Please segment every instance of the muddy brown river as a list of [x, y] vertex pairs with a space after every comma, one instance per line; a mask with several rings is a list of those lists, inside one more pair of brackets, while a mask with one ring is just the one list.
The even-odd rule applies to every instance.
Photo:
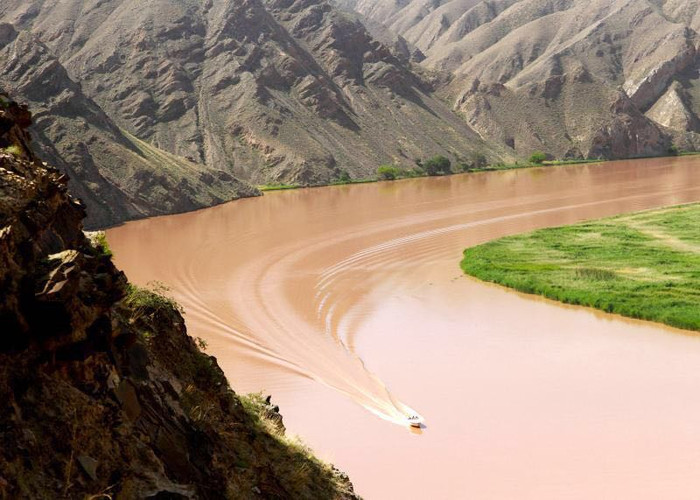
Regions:
[[[349, 473], [359, 493], [369, 499], [660, 499], [697, 499], [700, 485], [700, 337], [676, 330], [538, 299], [463, 277], [459, 265], [463, 248], [505, 235], [626, 212], [700, 200], [700, 157], [685, 157], [494, 172], [361, 185], [275, 192], [192, 213], [133, 222], [107, 232], [117, 263], [133, 282], [164, 281], [184, 308], [190, 334], [205, 339], [237, 392], [269, 392], [280, 406], [290, 433], [297, 434], [322, 457]], [[412, 432], [404, 423], [412, 412], [425, 417], [425, 428]]]

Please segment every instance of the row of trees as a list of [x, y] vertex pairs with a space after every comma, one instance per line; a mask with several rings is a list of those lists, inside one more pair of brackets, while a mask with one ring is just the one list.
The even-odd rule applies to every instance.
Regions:
[[401, 169], [394, 165], [381, 165], [377, 170], [377, 175], [380, 180], [392, 180], [404, 177], [418, 177], [426, 175], [431, 176], [447, 175], [453, 173], [451, 160], [443, 156], [439, 155], [425, 161], [417, 160], [415, 169]]
[[[446, 175], [458, 172], [467, 172], [489, 168], [489, 163], [487, 158], [483, 153], [475, 152], [465, 158], [458, 158], [454, 166], [449, 158], [441, 155], [436, 156], [424, 161], [419, 159], [415, 161], [416, 167], [412, 169], [402, 169], [394, 165], [387, 164], [380, 166], [377, 170], [377, 175], [380, 180], [392, 180], [405, 177], [436, 176]], [[541, 165], [551, 157], [546, 153], [537, 151], [532, 154], [529, 159], [529, 164], [534, 165]], [[495, 165], [497, 167], [504, 167], [503, 162]]]
[[377, 170], [377, 175], [380, 180], [392, 180], [404, 177], [435, 176], [448, 175], [457, 172], [463, 172], [481, 169], [488, 167], [488, 162], [485, 155], [477, 152], [472, 154], [469, 158], [459, 158], [455, 167], [450, 159], [442, 155], [438, 155], [424, 161], [419, 159], [415, 161], [416, 167], [412, 169], [401, 169], [394, 165], [382, 165]]
[[[552, 155], [539, 151], [534, 151], [526, 163], [520, 165], [517, 161], [510, 166], [501, 162], [490, 165], [487, 158], [483, 153], [477, 152], [472, 153], [467, 157], [457, 157], [455, 166], [446, 156], [438, 155], [424, 161], [420, 159], [415, 160], [416, 168], [403, 169], [393, 164], [381, 165], [377, 170], [377, 179], [382, 180], [392, 180], [409, 177], [436, 176], [446, 175], [458, 172], [469, 172], [486, 169], [496, 170], [506, 168], [516, 168], [520, 166], [537, 165], [542, 165], [546, 162], [554, 159]], [[337, 182], [342, 183], [354, 182], [347, 171], [341, 170]], [[672, 155], [682, 154], [676, 146], [671, 146], [668, 152]]]

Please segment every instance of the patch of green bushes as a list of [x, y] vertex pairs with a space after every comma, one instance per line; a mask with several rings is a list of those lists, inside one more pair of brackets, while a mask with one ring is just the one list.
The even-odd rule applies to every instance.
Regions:
[[451, 162], [447, 157], [440, 155], [431, 158], [424, 163], [423, 167], [426, 173], [430, 176], [447, 175], [452, 173]]
[[547, 159], [547, 154], [543, 152], [537, 151], [530, 156], [529, 161], [531, 164], [540, 165], [544, 163]]
[[11, 145], [1, 150], [6, 154], [7, 154], [15, 156], [21, 156], [22, 152], [21, 148], [17, 145]]
[[173, 298], [169, 296], [170, 289], [161, 282], [154, 281], [148, 283], [147, 287], [140, 287], [129, 283], [127, 289], [127, 296], [124, 301], [126, 305], [133, 309], [136, 316], [164, 310], [176, 311], [183, 315], [184, 310]]
[[95, 234], [93, 239], [93, 243], [95, 247], [98, 251], [99, 255], [107, 257], [113, 257], [113, 253], [109, 245], [104, 231], [100, 231]]
[[402, 176], [402, 171], [397, 167], [393, 165], [381, 165], [377, 170], [377, 175], [380, 180], [394, 180]]
[[341, 170], [339, 175], [338, 178], [338, 182], [341, 183], [348, 183], [352, 182], [352, 178], [347, 170]]
[[617, 274], [614, 272], [609, 270], [594, 268], [583, 268], [579, 269], [576, 269], [575, 272], [576, 277], [583, 279], [588, 279], [593, 280], [604, 281], [613, 280], [617, 278]]

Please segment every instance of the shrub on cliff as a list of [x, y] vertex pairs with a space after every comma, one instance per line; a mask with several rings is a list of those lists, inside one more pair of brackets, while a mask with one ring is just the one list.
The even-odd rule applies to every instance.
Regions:
[[104, 231], [95, 231], [91, 232], [85, 232], [86, 236], [91, 243], [95, 250], [98, 256], [113, 257], [113, 253], [110, 248]]
[[171, 310], [183, 313], [181, 306], [172, 298], [168, 296], [169, 291], [168, 287], [159, 282], [151, 282], [146, 289], [129, 283], [127, 289], [127, 296], [124, 303], [133, 310], [135, 317], [146, 315], [151, 315], [162, 310]]
[[22, 152], [21, 148], [19, 146], [15, 145], [11, 145], [3, 149], [2, 150], [3, 153], [15, 156], [21, 156]]

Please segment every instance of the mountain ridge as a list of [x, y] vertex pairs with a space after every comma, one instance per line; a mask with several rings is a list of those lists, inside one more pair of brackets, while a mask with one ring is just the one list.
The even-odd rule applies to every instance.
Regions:
[[[453, 74], [452, 80], [441, 92], [482, 136], [511, 146], [519, 156], [526, 156], [528, 151], [543, 150], [557, 157], [622, 157], [651, 156], [667, 153], [672, 143], [682, 149], [696, 149], [698, 134], [697, 117], [700, 112], [700, 102], [696, 97], [700, 16], [697, 4], [686, 0], [659, 1], [627, 0], [576, 2], [569, 0], [493, 0], [477, 2], [454, 0], [431, 2], [416, 0], [399, 4], [386, 0], [354, 2], [360, 14], [373, 16], [369, 5], [383, 5], [388, 27], [418, 47], [427, 56], [421, 65]], [[437, 33], [428, 39], [420, 37], [423, 32]], [[424, 16], [412, 16], [421, 7], [425, 10]], [[398, 23], [396, 19], [411, 19], [407, 24]]]
[[[411, 169], [418, 160], [442, 154], [458, 162], [480, 152], [491, 162], [522, 160], [537, 150], [561, 159], [657, 156], [700, 147], [699, 8], [688, 0], [594, 0], [584, 3], [565, 0], [252, 0], [235, 1], [159, 0], [143, 4], [134, 0], [85, 1], [8, 0], [1, 5], [0, 54], [0, 84], [37, 110], [36, 132], [43, 155], [70, 175], [72, 189], [90, 206], [89, 226], [105, 226], [138, 217], [190, 210], [257, 193], [252, 185], [275, 183], [322, 185], [343, 178], [370, 178], [382, 163]], [[53, 83], [41, 94], [49, 71]], [[24, 64], [17, 67], [16, 53], [24, 54]]]
[[354, 178], [370, 177], [382, 162], [412, 167], [417, 159], [439, 154], [466, 156], [478, 150], [495, 159], [509, 155], [506, 148], [489, 146], [432, 91], [431, 83], [412, 71], [410, 63], [373, 38], [360, 21], [336, 9], [324, 0], [302, 1], [255, 0], [212, 2], [162, 0], [145, 4], [131, 0], [101, 2], [89, 8], [83, 0], [68, 0], [59, 4], [10, 0], [0, 7], [0, 18], [34, 34], [57, 58], [87, 97], [93, 100], [119, 128], [160, 150], [192, 160], [197, 168], [209, 167], [251, 183], [290, 182], [305, 184], [327, 184], [347, 172]]
[[200, 165], [195, 167], [183, 158], [170, 157], [143, 143], [123, 131], [103, 110], [98, 104], [84, 93], [80, 85], [71, 79], [64, 67], [45, 45], [27, 31], [18, 31], [8, 24], [0, 24], [0, 83], [15, 97], [19, 97], [36, 110], [34, 121], [35, 146], [41, 155], [76, 181], [71, 183], [71, 190], [88, 204], [91, 212], [87, 225], [103, 227], [125, 219], [185, 211], [212, 205], [241, 196], [255, 195], [255, 190], [222, 171]]

